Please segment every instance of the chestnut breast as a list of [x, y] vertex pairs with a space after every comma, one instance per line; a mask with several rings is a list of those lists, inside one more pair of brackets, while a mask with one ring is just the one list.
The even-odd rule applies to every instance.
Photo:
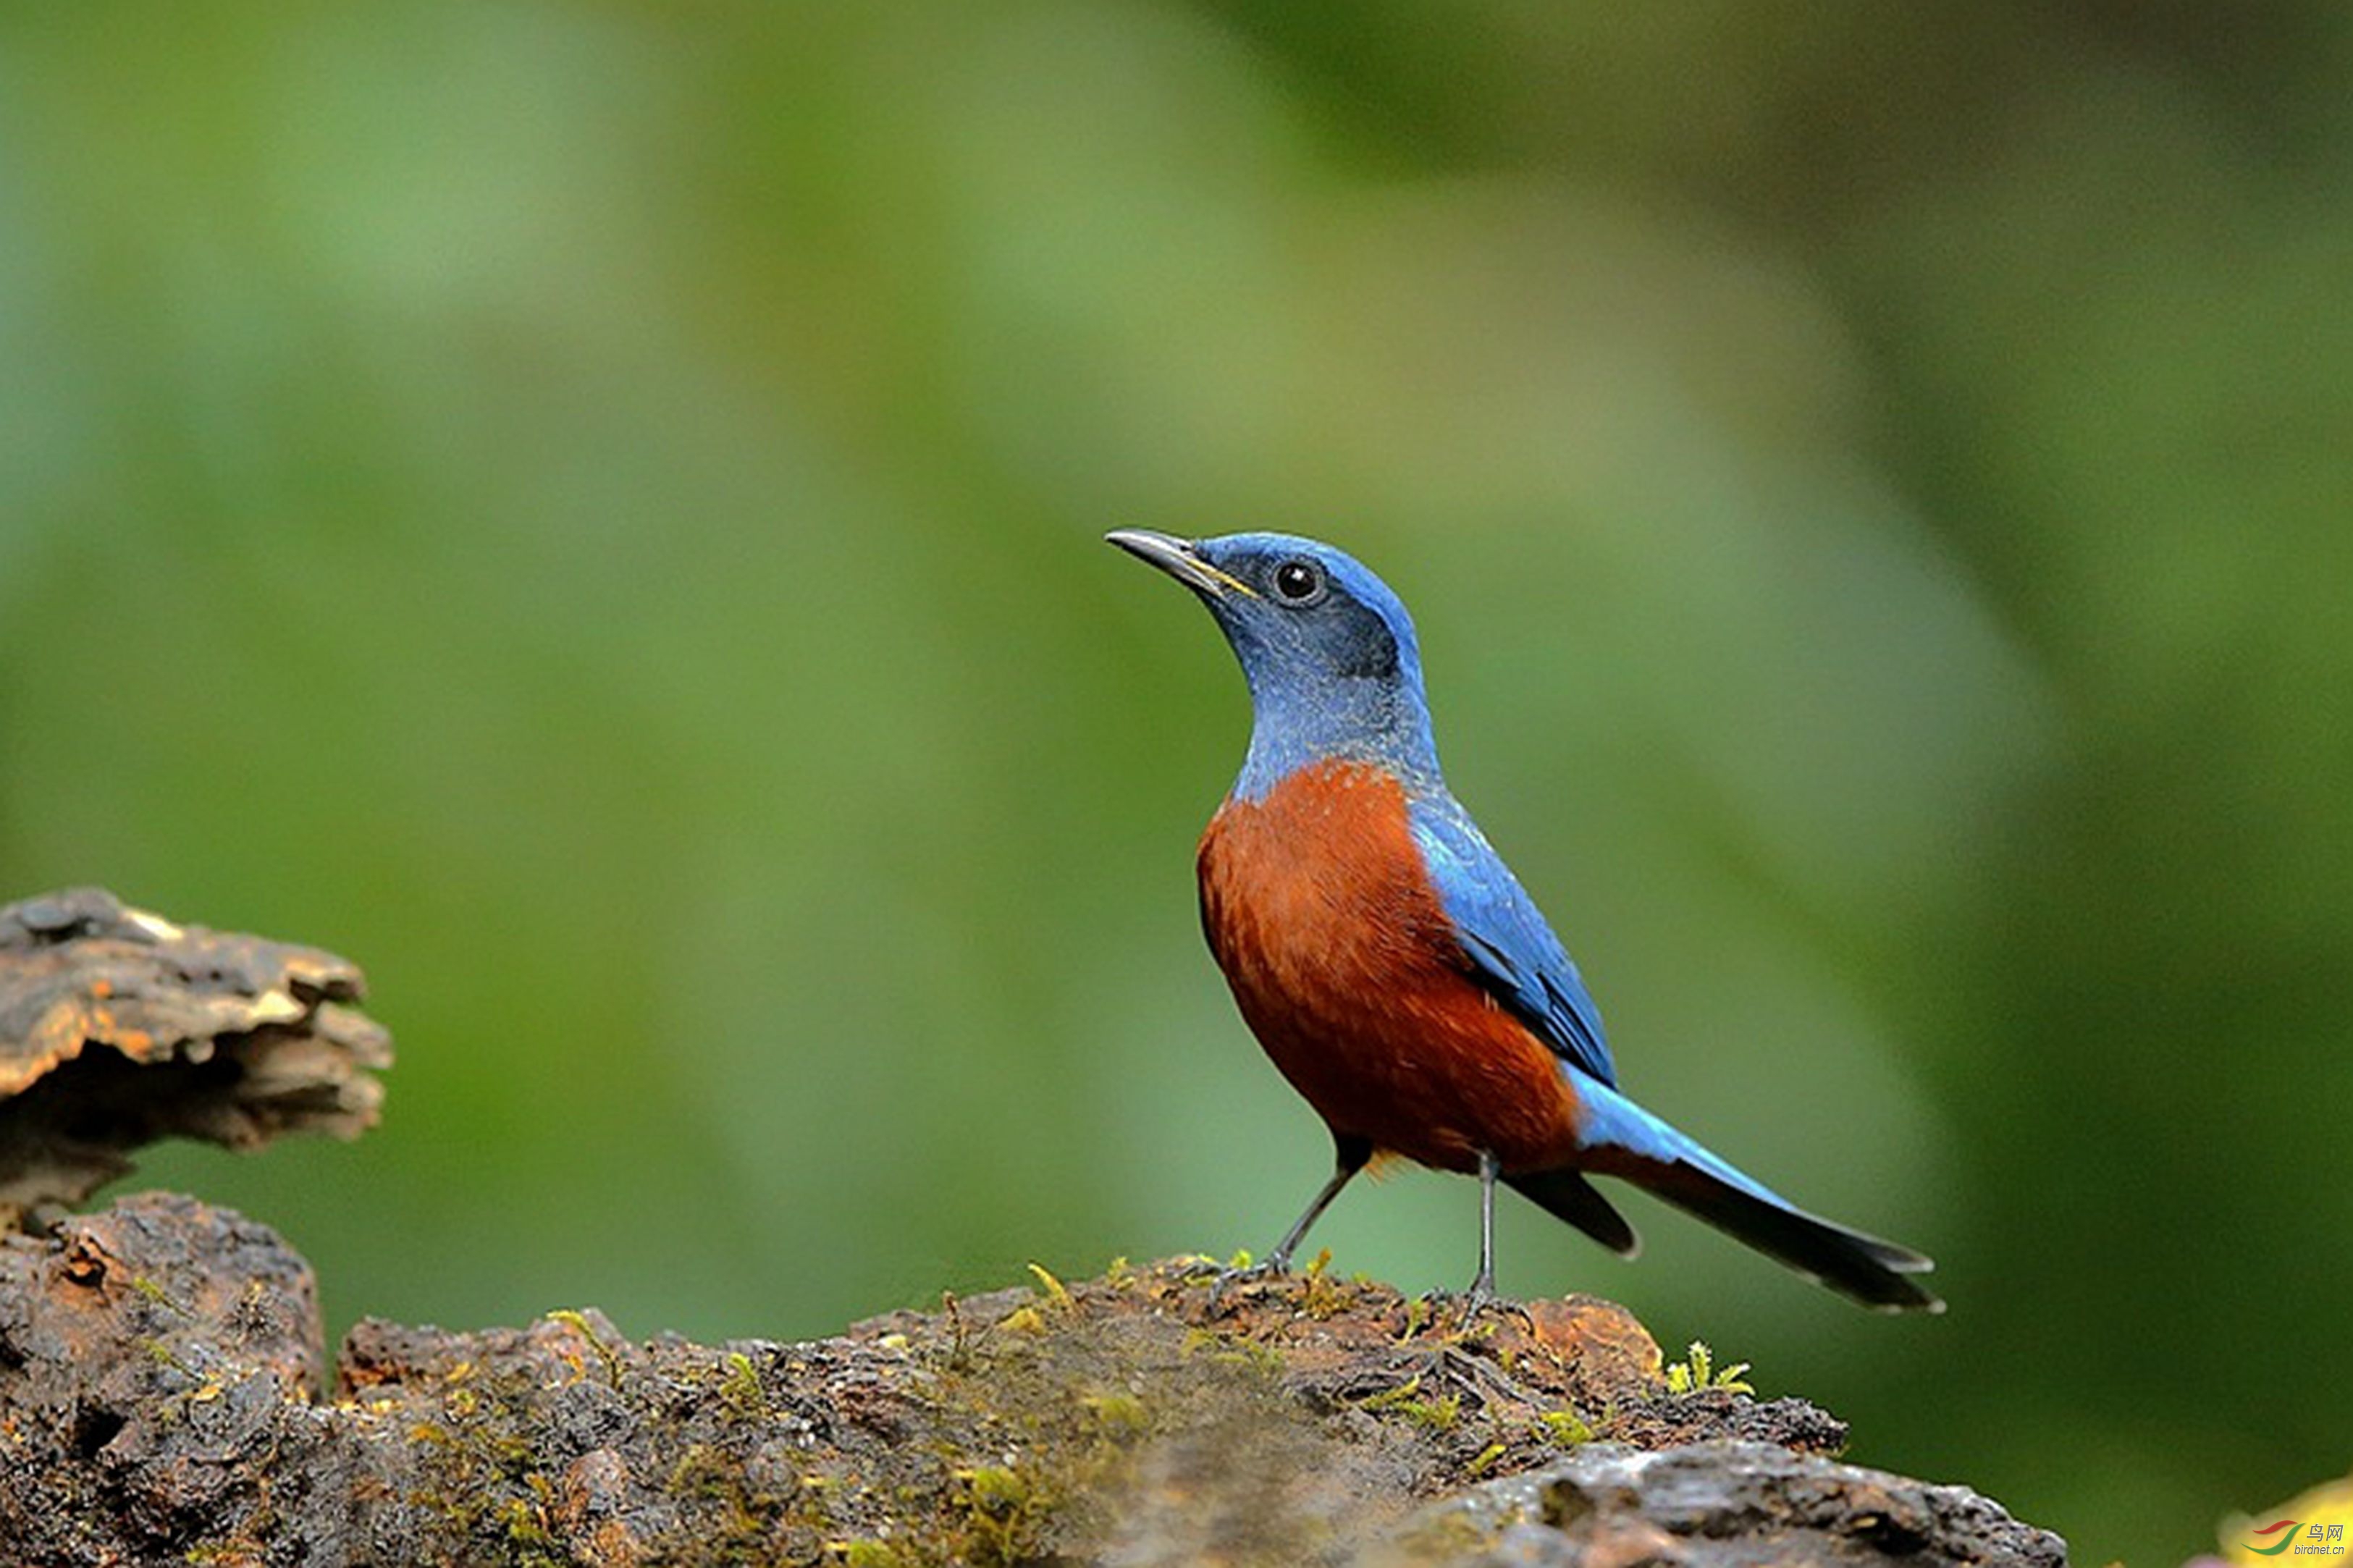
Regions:
[[1256, 801], [1229, 798], [1200, 840], [1198, 865], [1204, 930], [1245, 1019], [1277, 1068], [1335, 1131], [1442, 1169], [1474, 1171], [1479, 1149], [1493, 1152], [1507, 1172], [1552, 1168], [1575, 1162], [1577, 1102], [1555, 1055], [1473, 980], [1409, 827], [1405, 788], [1392, 773], [1368, 763], [1329, 760], [1297, 770]]

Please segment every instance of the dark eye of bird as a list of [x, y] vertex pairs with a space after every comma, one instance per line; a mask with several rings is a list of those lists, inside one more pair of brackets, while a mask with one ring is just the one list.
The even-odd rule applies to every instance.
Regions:
[[1314, 597], [1324, 584], [1321, 569], [1308, 561], [1292, 560], [1278, 565], [1273, 576], [1273, 584], [1278, 595], [1295, 603]]

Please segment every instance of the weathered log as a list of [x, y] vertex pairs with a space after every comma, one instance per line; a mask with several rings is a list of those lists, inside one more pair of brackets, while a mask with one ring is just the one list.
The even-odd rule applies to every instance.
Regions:
[[[117, 1568], [120, 1564], [345, 1565], [967, 1564], [1744, 1564], [1760, 1562], [2061, 1564], [2064, 1547], [1978, 1496], [1841, 1464], [1846, 1428], [1813, 1405], [1663, 1373], [1656, 1343], [1623, 1309], [1586, 1296], [1465, 1312], [1324, 1271], [1217, 1285], [1214, 1265], [1181, 1258], [1066, 1286], [1056, 1279], [877, 1319], [815, 1342], [629, 1341], [596, 1310], [554, 1311], [525, 1329], [462, 1333], [363, 1321], [328, 1373], [311, 1268], [267, 1227], [184, 1196], [152, 1193], [0, 1237], [0, 1568]], [[166, 1131], [250, 1143], [299, 1125], [353, 1133], [372, 1120], [385, 1037], [353, 1010], [358, 972], [327, 953], [177, 927], [86, 890], [0, 910], [0, 1185], [8, 1213], [37, 1221]]]
[[375, 1122], [382, 1090], [370, 1072], [391, 1065], [389, 1036], [354, 1007], [364, 983], [356, 966], [319, 950], [175, 924], [95, 889], [75, 889], [0, 907], [0, 1226], [58, 1213], [131, 1169], [130, 1151], [174, 1135], [253, 1149], [289, 1131], [319, 1131], [352, 1138]]
[[595, 1310], [554, 1312], [525, 1329], [459, 1333], [364, 1321], [346, 1340], [328, 1399], [310, 1270], [264, 1227], [182, 1196], [147, 1194], [0, 1246], [0, 1535], [11, 1563], [72, 1568], [106, 1564], [858, 1563], [1751, 1563], [1785, 1555], [1828, 1563], [2062, 1563], [2061, 1543], [1964, 1489], [1931, 1487], [1834, 1462], [1844, 1428], [1811, 1405], [1725, 1391], [1668, 1392], [1654, 1343], [1620, 1307], [1581, 1297], [1478, 1317], [1324, 1273], [1244, 1286], [1212, 1303], [1208, 1266], [1186, 1259], [893, 1313], [818, 1342], [629, 1341]]

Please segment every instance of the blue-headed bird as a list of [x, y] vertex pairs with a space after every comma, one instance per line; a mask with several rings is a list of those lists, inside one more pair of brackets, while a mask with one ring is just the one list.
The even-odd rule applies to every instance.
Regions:
[[1636, 1233], [1588, 1177], [1628, 1180], [1851, 1299], [1881, 1310], [1942, 1310], [1915, 1277], [1933, 1268], [1924, 1255], [1804, 1212], [1623, 1095], [1595, 1002], [1558, 938], [1446, 784], [1439, 767], [1414, 627], [1400, 600], [1345, 552], [1309, 539], [1261, 531], [1195, 541], [1127, 529], [1107, 538], [1191, 589], [1211, 612], [1240, 660], [1252, 700], [1253, 726], [1241, 771], [1198, 846], [1200, 909], [1207, 938], [1246, 1022], [1279, 1070], [1326, 1122], [1335, 1144], [1335, 1172], [1262, 1263], [1284, 1270], [1311, 1226], [1356, 1173], [1382, 1153], [1480, 1178], [1481, 1247], [1472, 1301], [1493, 1298], [1493, 1187], [1500, 1181], [1620, 1255], [1635, 1253]]

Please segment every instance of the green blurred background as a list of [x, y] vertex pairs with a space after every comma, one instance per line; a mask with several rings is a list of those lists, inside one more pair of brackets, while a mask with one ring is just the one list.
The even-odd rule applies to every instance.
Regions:
[[[1227, 652], [1187, 595], [1096, 542], [1105, 527], [1293, 527], [1355, 549], [1416, 607], [1451, 778], [1581, 957], [1638, 1096], [1804, 1201], [1935, 1253], [1948, 1318], [1875, 1320], [1640, 1199], [1649, 1253], [1627, 1268], [1519, 1204], [1504, 1218], [1508, 1289], [1598, 1289], [1852, 1418], [1862, 1460], [1981, 1486], [2099, 1560], [2165, 1563], [2349, 1459], [2342, 1354], [2353, 1273], [2353, 14], [2336, 3], [1607, 6], [1556, 3], [451, 4], [289, 8], [14, 5], [0, 19], [0, 897], [93, 880], [176, 918], [321, 942], [362, 961], [402, 1053], [383, 1128], [359, 1145], [165, 1152], [139, 1176], [237, 1204], [286, 1231], [319, 1266], [329, 1311], [470, 1326], [595, 1302], [638, 1334], [814, 1336], [865, 1313], [1129, 1255], [1267, 1246], [1326, 1171], [1324, 1136], [1250, 1045], [1196, 934], [1190, 845], [1240, 757], [1246, 705]], [[1351, 1194], [1319, 1233], [1339, 1263], [1419, 1288], [1462, 1283], [1475, 1250], [1471, 1184], [1413, 1173]]]

